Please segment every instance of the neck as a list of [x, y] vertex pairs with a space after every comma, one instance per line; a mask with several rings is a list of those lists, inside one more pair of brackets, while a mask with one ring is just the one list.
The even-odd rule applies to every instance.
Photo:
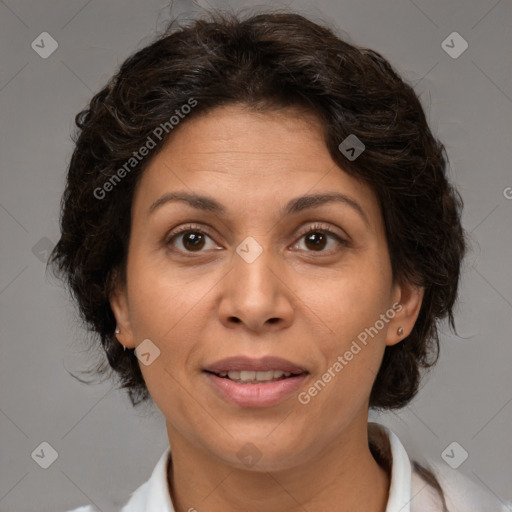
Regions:
[[189, 443], [168, 425], [168, 431], [172, 449], [172, 462], [169, 466], [168, 482], [176, 512], [198, 511], [221, 512], [243, 510], [249, 512], [259, 512], [264, 502], [266, 512], [302, 512], [306, 510], [334, 510], [341, 512], [360, 510], [371, 512], [385, 512], [390, 484], [390, 475], [373, 457], [369, 447], [366, 428], [352, 428], [318, 454], [290, 468], [267, 471], [259, 471], [237, 468]]

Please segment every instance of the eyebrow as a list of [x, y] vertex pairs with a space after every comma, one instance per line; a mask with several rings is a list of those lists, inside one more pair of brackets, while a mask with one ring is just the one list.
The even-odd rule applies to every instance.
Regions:
[[[344, 194], [336, 192], [329, 193], [313, 194], [300, 196], [289, 201], [281, 211], [281, 216], [289, 215], [298, 213], [310, 208], [315, 208], [326, 204], [335, 202], [347, 205], [359, 214], [367, 225], [369, 225], [368, 217], [359, 203], [350, 197]], [[221, 216], [226, 216], [227, 212], [226, 208], [221, 204], [211, 197], [194, 193], [182, 192], [170, 192], [165, 194], [152, 203], [148, 210], [148, 215], [150, 215], [156, 210], [165, 204], [173, 202], [183, 202], [194, 208], [212, 213]]]

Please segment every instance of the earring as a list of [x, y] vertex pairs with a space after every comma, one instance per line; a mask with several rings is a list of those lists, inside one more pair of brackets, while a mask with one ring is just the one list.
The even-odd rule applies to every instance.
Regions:
[[397, 334], [400, 335], [402, 335], [404, 331], [402, 327], [399, 327], [397, 330]]
[[116, 328], [115, 331], [116, 334], [119, 334], [120, 332], [119, 328]]

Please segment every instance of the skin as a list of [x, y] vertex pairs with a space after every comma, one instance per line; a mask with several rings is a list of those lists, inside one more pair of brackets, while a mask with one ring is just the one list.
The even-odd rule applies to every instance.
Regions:
[[[381, 211], [374, 192], [339, 168], [332, 159], [323, 140], [321, 123], [312, 115], [292, 109], [257, 113], [241, 105], [228, 105], [183, 122], [172, 133], [164, 148], [152, 159], [136, 189], [133, 205], [126, 283], [119, 282], [110, 300], [119, 328], [118, 341], [132, 349], [148, 338], [160, 349], [160, 356], [148, 366], [140, 365], [151, 396], [165, 417], [173, 461], [169, 473], [169, 486], [176, 511], [259, 511], [263, 502], [266, 512], [331, 510], [384, 512], [391, 478], [369, 451], [367, 427], [370, 392], [386, 346], [398, 343], [411, 332], [420, 309], [424, 290], [411, 285], [394, 283]], [[348, 349], [354, 339], [397, 302], [403, 307], [355, 357], [305, 406], [294, 395], [273, 407], [245, 408], [221, 399], [202, 371], [205, 366], [228, 356], [243, 355], [256, 358], [269, 355], [285, 358], [310, 371], [300, 390], [305, 392]], [[367, 220], [350, 205], [333, 202], [282, 217], [279, 211], [288, 201], [301, 195], [334, 191], [347, 195], [360, 205]], [[226, 207], [225, 217], [198, 210], [183, 202], [168, 202], [149, 214], [150, 205], [166, 192], [193, 192], [208, 195]], [[259, 257], [250, 264], [238, 255], [236, 248], [249, 235], [263, 248]], [[185, 233], [169, 242], [176, 229], [191, 223], [206, 233], [203, 244], [196, 248]], [[333, 230], [346, 244], [329, 236], [315, 246], [303, 234], [316, 224]], [[256, 446], [262, 458], [252, 467], [245, 466], [236, 454], [249, 442]]]

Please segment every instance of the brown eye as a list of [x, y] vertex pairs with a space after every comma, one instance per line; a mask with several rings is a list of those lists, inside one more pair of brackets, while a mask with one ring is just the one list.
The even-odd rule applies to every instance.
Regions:
[[191, 251], [198, 250], [202, 249], [205, 244], [204, 233], [188, 231], [182, 234], [182, 241], [183, 245], [186, 249]]
[[323, 250], [327, 243], [327, 239], [326, 235], [322, 232], [310, 232], [305, 237], [306, 245], [309, 249], [314, 250]]
[[212, 247], [216, 247], [216, 246], [210, 236], [202, 230], [192, 225], [186, 225], [172, 233], [168, 237], [165, 242], [165, 245], [170, 246], [178, 251], [183, 253], [204, 252], [203, 249], [207, 249], [207, 244], [208, 240], [212, 240]]
[[340, 236], [330, 229], [319, 225], [315, 225], [308, 229], [306, 232], [302, 233], [301, 237], [304, 241], [305, 249], [306, 252], [313, 252], [329, 254], [336, 251], [336, 247], [326, 250], [326, 246], [328, 246], [330, 240], [334, 240], [338, 246], [349, 246], [348, 242], [340, 237]]

